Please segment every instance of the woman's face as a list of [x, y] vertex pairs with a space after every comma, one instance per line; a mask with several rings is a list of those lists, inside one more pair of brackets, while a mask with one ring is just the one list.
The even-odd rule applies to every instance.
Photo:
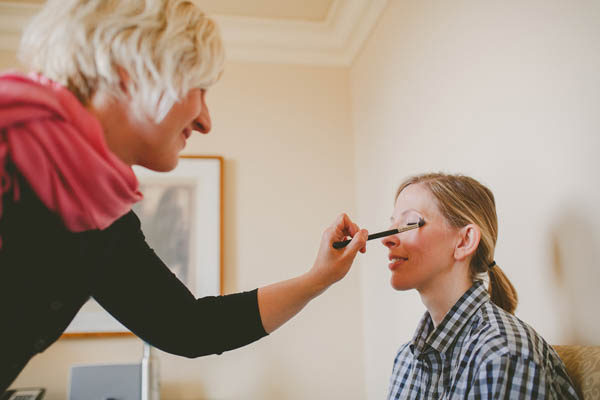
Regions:
[[425, 225], [416, 229], [383, 238], [382, 242], [389, 250], [389, 268], [391, 272], [391, 285], [395, 290], [423, 289], [450, 270], [454, 261], [454, 248], [459, 239], [457, 229], [451, 227], [439, 211], [435, 198], [423, 184], [411, 184], [404, 189], [397, 198], [391, 220], [391, 228], [399, 228], [411, 223], [419, 222], [419, 218], [425, 219]]
[[205, 100], [205, 89], [191, 89], [184, 98], [173, 106], [163, 120], [158, 124], [151, 121], [146, 122], [136, 129], [136, 134], [138, 138], [138, 148], [137, 163], [147, 168], [157, 171], [168, 171], [173, 169], [177, 164], [180, 151], [184, 148], [187, 140], [191, 135], [193, 130], [206, 134], [211, 130], [211, 118]]

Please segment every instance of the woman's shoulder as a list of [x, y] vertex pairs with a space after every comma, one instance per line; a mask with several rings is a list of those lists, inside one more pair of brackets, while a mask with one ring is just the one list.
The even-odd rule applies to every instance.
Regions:
[[476, 315], [469, 335], [476, 346], [480, 355], [484, 359], [505, 356], [531, 361], [539, 365], [545, 365], [548, 360], [556, 357], [556, 353], [540, 334], [530, 325], [516, 316], [506, 311], [489, 301], [484, 304]]

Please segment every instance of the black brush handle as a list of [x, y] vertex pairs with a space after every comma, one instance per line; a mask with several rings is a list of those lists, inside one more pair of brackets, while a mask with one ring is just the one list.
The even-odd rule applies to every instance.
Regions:
[[[389, 236], [406, 231], [418, 228], [424, 226], [425, 222], [421, 217], [418, 222], [414, 223], [407, 224], [405, 227], [397, 229], [393, 229], [376, 233], [369, 235], [367, 240], [370, 240], [379, 238]], [[338, 249], [342, 248], [348, 245], [351, 241], [351, 239], [346, 239], [348, 240], [333, 242], [333, 248]]]
[[346, 246], [350, 243], [351, 240], [345, 240], [343, 241], [338, 241], [333, 243], [333, 248], [338, 249], [342, 248]]

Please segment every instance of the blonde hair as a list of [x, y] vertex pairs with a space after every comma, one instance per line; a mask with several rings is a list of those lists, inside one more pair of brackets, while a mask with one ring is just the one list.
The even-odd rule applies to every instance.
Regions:
[[488, 289], [492, 301], [497, 305], [510, 313], [514, 313], [518, 300], [515, 288], [494, 260], [494, 254], [498, 233], [498, 224], [494, 197], [491, 191], [476, 180], [467, 176], [438, 173], [430, 173], [411, 177], [404, 181], [397, 190], [396, 197], [408, 186], [412, 184], [422, 184], [431, 192], [437, 201], [438, 208], [450, 225], [456, 228], [461, 228], [469, 224], [474, 224], [478, 226], [481, 232], [480, 242], [470, 262], [470, 273], [473, 280], [485, 273], [489, 274], [489, 284]]
[[[19, 53], [20, 59], [33, 70], [63, 85], [73, 92], [85, 106], [97, 91], [106, 91], [115, 98], [123, 98], [130, 95], [134, 102], [134, 113], [160, 122], [175, 103], [183, 98], [191, 88], [207, 88], [219, 78], [224, 62], [224, 52], [219, 32], [214, 22], [203, 14], [191, 0], [48, 0], [42, 10], [28, 25], [22, 37]], [[121, 81], [119, 67], [128, 73], [129, 81], [127, 95], [120, 88]]]

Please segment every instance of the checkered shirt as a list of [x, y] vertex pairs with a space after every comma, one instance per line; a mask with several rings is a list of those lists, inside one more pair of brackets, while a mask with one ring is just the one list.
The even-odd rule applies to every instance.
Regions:
[[458, 301], [450, 310], [436, 329], [428, 312], [423, 316], [411, 341], [401, 347], [395, 359], [390, 385], [388, 399], [566, 399], [579, 399], [562, 362], [549, 344], [527, 324], [493, 304], [483, 282], [478, 280]]

